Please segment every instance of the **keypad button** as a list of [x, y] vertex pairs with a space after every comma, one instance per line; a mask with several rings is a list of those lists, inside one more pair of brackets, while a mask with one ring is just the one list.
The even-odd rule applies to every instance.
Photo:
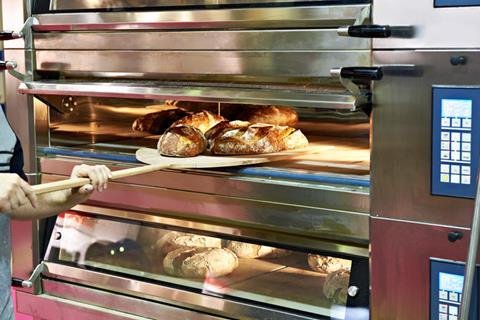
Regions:
[[449, 315], [448, 320], [458, 320], [458, 316], [454, 315]]
[[448, 315], [444, 313], [440, 313], [439, 316], [439, 320], [449, 320], [448, 317]]
[[460, 149], [460, 143], [458, 142], [452, 142], [451, 145], [451, 149], [455, 151], [459, 151]]
[[462, 133], [462, 140], [465, 142], [471, 142], [471, 133]]
[[446, 300], [448, 300], [448, 293], [447, 291], [443, 291], [443, 290], [439, 292], [439, 299]]
[[[463, 175], [461, 178], [461, 183], [464, 184], [469, 185], [471, 180], [470, 177], [471, 176]], [[457, 300], [452, 300], [455, 301]]]
[[458, 165], [452, 165], [451, 168], [451, 173], [456, 174], [460, 174], [460, 166]]
[[439, 304], [439, 312], [444, 313], [448, 313], [448, 305], [446, 304]]
[[471, 119], [463, 119], [462, 124], [463, 127], [466, 128], [471, 128], [472, 124]]
[[440, 172], [443, 173], [449, 173], [450, 171], [450, 166], [447, 164], [441, 164]]
[[462, 152], [462, 160], [465, 161], [470, 161], [471, 159], [471, 153], [469, 152]]
[[[454, 302], [458, 302], [458, 293], [454, 292], [450, 292], [449, 295], [449, 300]], [[463, 177], [462, 178], [463, 180]]]
[[456, 161], [460, 160], [460, 152], [456, 151], [452, 151], [450, 157], [451, 155], [451, 159], [454, 161]]
[[462, 143], [462, 151], [465, 151], [470, 152], [471, 150], [471, 144], [469, 143]]
[[470, 175], [471, 173], [471, 167], [469, 166], [462, 166], [462, 174], [466, 175]]
[[441, 144], [441, 149], [444, 150], [449, 150], [450, 148], [450, 142], [448, 141], [442, 141]]
[[461, 136], [459, 132], [452, 132], [451, 135], [451, 141], [460, 141], [460, 138]]
[[449, 314], [452, 315], [458, 315], [458, 307], [456, 306], [449, 306]]
[[452, 122], [452, 127], [461, 127], [461, 119], [452, 119], [451, 124]]
[[450, 132], [444, 131], [442, 131], [441, 134], [441, 140], [448, 141], [450, 140]]
[[441, 121], [441, 126], [446, 127], [450, 127], [450, 119], [448, 118], [442, 118]]
[[451, 178], [450, 181], [451, 179], [451, 183], [455, 184], [459, 184], [460, 182], [460, 175], [458, 175], [452, 174], [450, 178]]
[[449, 183], [450, 179], [449, 174], [441, 174], [440, 177], [440, 181], [443, 183]]
[[441, 159], [448, 160], [450, 159], [450, 152], [448, 151], [441, 151]]

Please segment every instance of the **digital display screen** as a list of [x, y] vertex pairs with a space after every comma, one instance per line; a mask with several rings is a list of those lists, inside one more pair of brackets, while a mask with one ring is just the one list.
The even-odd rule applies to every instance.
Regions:
[[446, 273], [440, 272], [439, 275], [439, 289], [441, 290], [450, 291], [454, 292], [461, 293], [463, 292], [463, 288], [464, 276]]
[[472, 118], [472, 107], [473, 103], [472, 100], [466, 99], [442, 99], [441, 102], [442, 117], [459, 118]]

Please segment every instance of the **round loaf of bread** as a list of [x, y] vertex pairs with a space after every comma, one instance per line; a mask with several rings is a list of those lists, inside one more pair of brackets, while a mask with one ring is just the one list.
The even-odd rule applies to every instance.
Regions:
[[252, 259], [259, 258], [277, 258], [284, 257], [292, 253], [290, 251], [273, 247], [262, 245], [248, 243], [235, 241], [227, 241], [226, 248], [231, 250], [233, 252], [240, 258], [248, 258]]
[[163, 255], [180, 248], [189, 247], [204, 247], [221, 248], [222, 240], [218, 238], [211, 237], [173, 231], [171, 231], [165, 235], [160, 238], [157, 242], [157, 247]]
[[308, 254], [308, 263], [311, 269], [318, 272], [325, 273], [331, 273], [336, 271], [342, 269], [350, 270], [351, 266], [351, 261], [349, 260], [331, 257], [312, 254]]
[[186, 125], [181, 125], [177, 126], [171, 127], [160, 137], [158, 144], [158, 150], [161, 155], [175, 157], [194, 157], [204, 152], [207, 147], [207, 140], [201, 131], [194, 127]]
[[187, 278], [213, 278], [227, 275], [234, 271], [238, 266], [238, 258], [233, 252], [227, 249], [215, 248], [198, 248], [184, 247], [168, 253], [163, 262], [164, 271], [170, 275]]
[[171, 127], [174, 127], [184, 125], [191, 126], [199, 129], [202, 133], [206, 133], [210, 129], [220, 122], [227, 120], [221, 116], [211, 112], [207, 111], [203, 111], [201, 112], [195, 113], [184, 117], [174, 122]]
[[347, 301], [348, 294], [348, 290], [350, 275], [350, 270], [340, 269], [328, 275], [324, 284], [323, 291], [324, 295], [330, 300], [334, 303], [340, 305], [346, 305]]

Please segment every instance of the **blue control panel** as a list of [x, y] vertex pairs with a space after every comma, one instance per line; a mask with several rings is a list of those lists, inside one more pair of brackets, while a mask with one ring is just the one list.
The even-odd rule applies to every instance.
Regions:
[[[456, 320], [460, 319], [460, 310], [463, 291], [464, 271], [465, 268], [463, 264], [457, 262], [433, 259], [430, 259], [430, 320]], [[478, 319], [478, 266], [477, 268], [474, 283], [471, 307], [469, 319]]]
[[474, 6], [479, 6], [480, 4], [480, 0], [434, 0], [434, 6], [437, 7], [455, 7]]
[[479, 154], [480, 112], [480, 88], [442, 87], [433, 87], [432, 160], [431, 187], [433, 195], [437, 195], [470, 198], [475, 198]]

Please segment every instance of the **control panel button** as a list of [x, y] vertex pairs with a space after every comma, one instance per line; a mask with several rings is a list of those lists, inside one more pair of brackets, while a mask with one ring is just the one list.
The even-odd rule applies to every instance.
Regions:
[[451, 145], [451, 149], [455, 151], [459, 151], [460, 149], [460, 142], [452, 142]]
[[462, 143], [462, 151], [465, 151], [470, 152], [471, 150], [471, 143]]
[[449, 173], [450, 171], [450, 166], [447, 164], [441, 164], [441, 173]]
[[471, 173], [471, 167], [469, 166], [462, 166], [462, 174], [466, 175], [470, 175]]
[[468, 184], [466, 185], [470, 184], [471, 181], [470, 176], [463, 175], [461, 178], [461, 183], [464, 184]]
[[450, 118], [442, 118], [441, 122], [441, 126], [444, 127], [450, 127]]
[[458, 165], [452, 165], [451, 168], [451, 173], [454, 174], [460, 174], [460, 166]]
[[458, 316], [454, 315], [449, 315], [448, 320], [458, 320]]
[[448, 313], [448, 305], [446, 304], [439, 304], [439, 312], [442, 313]]
[[444, 183], [449, 183], [450, 179], [449, 175], [447, 174], [441, 174], [440, 179], [441, 182]]
[[450, 132], [444, 131], [442, 131], [441, 134], [441, 140], [448, 141], [450, 140]]
[[460, 152], [456, 151], [452, 151], [451, 154], [451, 159], [455, 161], [461, 160], [460, 159]]
[[461, 127], [461, 119], [452, 119], [451, 124], [452, 122], [452, 127]]
[[442, 141], [441, 144], [441, 149], [444, 150], [449, 150], [450, 148], [450, 142], [448, 141]]
[[458, 141], [462, 140], [460, 138], [461, 134], [458, 132], [452, 132], [451, 135], [451, 141]]
[[448, 300], [448, 292], [443, 290], [442, 290], [440, 291], [439, 292], [439, 299], [446, 300]]
[[460, 182], [460, 175], [456, 175], [452, 174], [451, 177], [451, 183], [455, 184], [459, 184]]
[[471, 159], [471, 153], [469, 152], [462, 152], [462, 160], [465, 161], [470, 161]]
[[454, 316], [458, 315], [458, 307], [456, 306], [449, 306], [449, 314], [452, 315], [456, 315]]
[[463, 128], [471, 128], [472, 124], [471, 119], [463, 119], [462, 124]]
[[450, 159], [450, 152], [448, 151], [441, 151], [441, 159], [448, 160]]
[[449, 300], [454, 302], [458, 302], [458, 293], [454, 292], [450, 292], [449, 295]]
[[465, 142], [471, 142], [471, 133], [462, 133], [462, 140]]
[[440, 313], [439, 316], [439, 320], [448, 320], [448, 315], [444, 313]]

